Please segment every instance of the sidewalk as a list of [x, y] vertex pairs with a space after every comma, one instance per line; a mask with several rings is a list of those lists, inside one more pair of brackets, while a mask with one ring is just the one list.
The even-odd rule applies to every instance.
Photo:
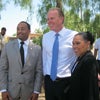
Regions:
[[45, 100], [45, 96], [43, 86], [40, 94], [39, 97], [39, 99], [37, 100]]

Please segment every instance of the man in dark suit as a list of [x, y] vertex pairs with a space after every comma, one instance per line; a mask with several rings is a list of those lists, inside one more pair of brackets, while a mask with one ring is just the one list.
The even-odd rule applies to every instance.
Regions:
[[[38, 95], [40, 92], [41, 87], [42, 83], [42, 71], [41, 54], [41, 48], [33, 43], [28, 39], [30, 31], [30, 25], [26, 22], [23, 21], [19, 23], [17, 27], [17, 39], [14, 40], [9, 42], [5, 45], [1, 54], [0, 67], [0, 89], [2, 93], [2, 100], [34, 100], [38, 100]], [[20, 46], [21, 46], [20, 42], [24, 42], [23, 45], [24, 56], [23, 61], [25, 63], [22, 63], [21, 59], [20, 50]]]

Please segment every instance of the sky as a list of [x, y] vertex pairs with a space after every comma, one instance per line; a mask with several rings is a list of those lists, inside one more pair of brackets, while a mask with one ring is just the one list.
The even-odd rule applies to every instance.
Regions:
[[[16, 6], [18, 7], [14, 6], [15, 5], [11, 2], [12, 3], [8, 4], [4, 10], [0, 12], [1, 17], [0, 22], [0, 30], [2, 26], [3, 27], [6, 27], [7, 30], [6, 33], [7, 36], [11, 36], [16, 33], [16, 29], [19, 22], [22, 21], [26, 21], [28, 16], [28, 11], [26, 10], [22, 10], [20, 7]], [[39, 23], [37, 21], [35, 13], [32, 18], [31, 27], [31, 33], [34, 33], [35, 29], [38, 29], [39, 27]]]

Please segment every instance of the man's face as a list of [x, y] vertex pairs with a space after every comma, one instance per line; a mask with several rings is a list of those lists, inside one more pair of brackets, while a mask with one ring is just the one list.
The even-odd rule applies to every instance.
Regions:
[[63, 25], [63, 20], [64, 18], [60, 16], [59, 15], [57, 10], [52, 10], [48, 12], [47, 17], [47, 22], [50, 29], [51, 30], [56, 31], [54, 32], [58, 32], [60, 29], [61, 31], [61, 29]]
[[28, 28], [27, 24], [25, 23], [19, 23], [17, 27], [17, 36], [20, 40], [24, 41], [27, 40], [29, 35], [30, 31]]
[[2, 35], [4, 36], [6, 34], [6, 30], [2, 29], [1, 32]]

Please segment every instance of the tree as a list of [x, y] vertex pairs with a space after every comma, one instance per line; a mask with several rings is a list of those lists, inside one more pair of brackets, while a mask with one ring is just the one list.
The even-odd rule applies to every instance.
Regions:
[[35, 0], [0, 0], [0, 12], [3, 8], [7, 7], [5, 6], [11, 2], [15, 2], [13, 3], [17, 6], [19, 6], [23, 9], [32, 9], [32, 4], [34, 3], [31, 3]]
[[97, 33], [97, 37], [100, 37], [100, 14], [96, 14], [96, 15], [95, 19], [91, 21], [91, 28], [93, 28], [92, 30], [96, 35]]
[[37, 13], [38, 11], [37, 15], [38, 17], [37, 18], [39, 19], [40, 23], [41, 24], [43, 29], [46, 28], [46, 19], [47, 15], [46, 17], [48, 10], [52, 7], [58, 7], [62, 9], [63, 10], [64, 9], [63, 4], [66, 3], [66, 0], [41, 0], [41, 5], [38, 6], [38, 10]]
[[20, 9], [26, 10], [30, 11], [29, 12], [30, 19], [27, 19], [27, 21], [31, 20], [33, 12], [33, 6], [34, 8], [33, 3], [34, 0], [0, 0], [0, 11], [1, 11], [5, 8], [6, 8], [7, 5], [11, 2], [13, 2], [15, 6], [20, 6], [22, 8]]
[[[43, 30], [46, 30], [47, 26], [46, 25], [46, 16], [49, 9], [49, 8], [54, 7], [58, 7], [62, 9], [64, 11], [65, 15], [65, 23], [64, 23], [66, 27], [71, 28], [69, 29], [74, 29], [78, 31], [91, 31], [93, 32], [95, 28], [94, 28], [92, 23], [90, 22], [94, 20], [96, 16], [95, 16], [98, 11], [100, 14], [100, 1], [98, 0], [48, 0], [50, 1], [46, 0], [41, 0], [41, 5], [39, 5], [38, 11], [37, 15], [38, 13], [38, 18], [42, 26]], [[100, 21], [99, 24], [97, 26], [100, 24]], [[91, 27], [92, 24], [92, 29]]]
[[[97, 19], [100, 20], [96, 17], [99, 15], [100, 15], [100, 0], [39, 0], [42, 2], [38, 5], [37, 16], [38, 16], [37, 19], [40, 23], [43, 29], [43, 30], [47, 31], [48, 29], [46, 23], [46, 16], [49, 9], [49, 8], [54, 7], [58, 7], [62, 9], [67, 16], [68, 14], [68, 19], [69, 19], [68, 21], [65, 15], [65, 26], [70, 28], [72, 29], [74, 28], [76, 30], [85, 31], [89, 30], [90, 32], [92, 29], [92, 32], [96, 32], [97, 34], [100, 33], [100, 32], [97, 31], [100, 29], [99, 25], [100, 25], [100, 21], [97, 21]], [[14, 4], [18, 6], [18, 5], [21, 6], [22, 9], [28, 9], [29, 11], [29, 18], [31, 19], [27, 19], [31, 21], [32, 15], [34, 10], [33, 7], [33, 1], [35, 0], [13, 0]], [[2, 10], [3, 6], [11, 1], [12, 0], [0, 0], [0, 10]], [[68, 25], [67, 26], [67, 21], [70, 24]], [[96, 27], [94, 26], [96, 23]], [[98, 27], [99, 29], [97, 29]]]

